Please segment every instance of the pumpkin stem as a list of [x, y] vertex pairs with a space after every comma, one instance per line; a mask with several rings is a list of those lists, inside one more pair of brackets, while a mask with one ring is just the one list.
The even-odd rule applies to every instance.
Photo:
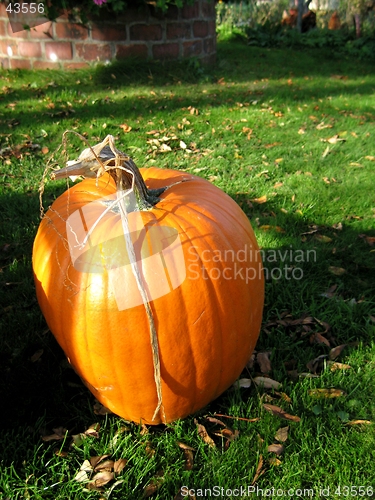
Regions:
[[104, 173], [108, 172], [114, 180], [118, 189], [126, 191], [134, 184], [134, 192], [136, 197], [138, 210], [146, 210], [151, 208], [160, 201], [159, 197], [168, 187], [164, 187], [157, 189], [148, 189], [138, 168], [134, 162], [129, 156], [118, 150], [115, 146], [113, 136], [108, 135], [102, 142], [92, 147], [91, 146], [82, 151], [77, 160], [67, 161], [67, 166], [61, 169], [53, 171], [51, 175], [52, 179], [60, 179], [79, 176], [100, 178]]

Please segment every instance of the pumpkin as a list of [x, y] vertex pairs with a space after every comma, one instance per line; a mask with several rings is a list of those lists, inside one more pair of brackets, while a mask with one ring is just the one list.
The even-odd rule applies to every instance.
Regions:
[[[80, 158], [54, 174], [58, 178], [74, 174], [87, 177], [57, 198], [42, 219], [33, 245], [33, 269], [38, 302], [48, 325], [75, 370], [89, 389], [104, 406], [125, 419], [146, 424], [168, 423], [196, 412], [220, 395], [235, 382], [249, 359], [259, 335], [264, 299], [264, 281], [260, 256], [255, 236], [248, 218], [231, 197], [206, 180], [184, 172], [153, 167], [139, 170], [129, 158], [115, 148], [112, 139], [108, 147], [108, 140], [85, 152], [92, 155], [87, 163]], [[125, 219], [119, 207], [120, 200], [128, 202]], [[134, 194], [132, 207], [128, 198]], [[129, 229], [124, 229], [124, 219]]]

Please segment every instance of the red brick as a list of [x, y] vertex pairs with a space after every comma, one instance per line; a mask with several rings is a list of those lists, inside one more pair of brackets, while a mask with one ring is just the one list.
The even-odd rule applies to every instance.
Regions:
[[89, 67], [89, 63], [83, 62], [69, 62], [63, 64], [64, 69], [73, 70], [77, 69], [88, 68]]
[[196, 3], [192, 5], [184, 5], [184, 6], [181, 10], [181, 15], [183, 19], [191, 19], [199, 17], [199, 5], [200, 4]]
[[55, 62], [51, 57], [52, 54], [55, 54], [57, 56], [57, 60], [67, 60], [72, 59], [72, 44], [69, 42], [45, 42], [45, 53], [47, 58]]
[[92, 32], [91, 36], [93, 40], [108, 41], [123, 41], [127, 40], [126, 26], [122, 25], [116, 26], [118, 25], [93, 25]]
[[200, 40], [196, 40], [194, 41], [188, 42], [184, 42], [183, 45], [183, 56], [186, 57], [191, 57], [200, 55], [202, 52], [202, 41]]
[[5, 37], [7, 32], [7, 21], [3, 20], [0, 20], [0, 35], [1, 37]]
[[[27, 39], [28, 37], [28, 31], [23, 29], [23, 24], [21, 23], [12, 23], [13, 27], [12, 27], [10, 23], [8, 25], [8, 36], [12, 37], [13, 38], [18, 38]], [[15, 32], [12, 31], [14, 27]]]
[[195, 37], [205, 38], [208, 34], [208, 22], [206, 21], [195, 21], [193, 25], [193, 32]]
[[[18, 54], [18, 44], [16, 40], [9, 39], [0, 42], [0, 49], [1, 53], [9, 57], [17, 56]], [[11, 49], [11, 53], [8, 53], [8, 48], [10, 47]]]
[[205, 38], [207, 39], [203, 40], [203, 44], [204, 52], [207, 54], [215, 53], [216, 49], [216, 39], [214, 38]]
[[159, 24], [152, 25], [142, 24], [137, 24], [130, 27], [130, 40], [148, 40], [157, 41], [162, 39], [162, 26]]
[[44, 70], [49, 69], [60, 69], [60, 65], [58, 62], [46, 61], [34, 61], [33, 64], [33, 69], [40, 69]]
[[190, 23], [168, 23], [167, 26], [167, 40], [186, 38], [191, 38], [191, 27]]
[[38, 26], [36, 26], [30, 29], [30, 38], [33, 39], [51, 39], [53, 38], [52, 31], [52, 23], [53, 22], [49, 21], [47, 22], [42, 24]]
[[12, 59], [11, 62], [11, 68], [14, 69], [31, 69], [31, 61], [28, 59]]
[[76, 54], [78, 57], [87, 61], [104, 61], [112, 59], [112, 53], [110, 44], [88, 43], [76, 43]]
[[7, 58], [1, 58], [0, 56], [0, 67], [3, 69], [9, 69], [10, 67], [9, 59]]
[[156, 59], [177, 59], [179, 55], [179, 44], [177, 43], [171, 43], [167, 44], [155, 44], [152, 49], [153, 51], [153, 57]]
[[18, 43], [19, 53], [21, 56], [30, 57], [34, 57], [38, 58], [42, 57], [42, 53], [41, 46], [40, 42], [35, 41], [31, 41], [29, 42], [20, 42]]
[[66, 38], [76, 40], [84, 40], [88, 38], [88, 29], [80, 25], [73, 23], [66, 23], [58, 22], [55, 26], [55, 32], [57, 37], [61, 39], [65, 39]]
[[134, 44], [130, 45], [116, 45], [116, 59], [125, 59], [129, 57], [134, 57], [147, 58], [148, 54], [148, 48], [146, 44]]
[[0, 4], [0, 17], [8, 18], [7, 17], [6, 7], [5, 4], [1, 3]]
[[214, 36], [216, 39], [216, 21], [214, 20], [210, 20], [212, 21], [208, 21], [208, 34]]
[[201, 4], [201, 16], [205, 18], [215, 18], [216, 16], [215, 6], [215, 2], [211, 0], [212, 1], [202, 1]]

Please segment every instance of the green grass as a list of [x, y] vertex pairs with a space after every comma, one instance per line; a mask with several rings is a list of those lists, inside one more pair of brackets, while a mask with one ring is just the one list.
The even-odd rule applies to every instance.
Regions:
[[[172, 499], [183, 485], [193, 489], [225, 488], [223, 494], [196, 491], [196, 498], [231, 497], [225, 490], [251, 486], [262, 455], [264, 467], [255, 485], [264, 490], [295, 490], [289, 498], [308, 497], [327, 487], [321, 498], [370, 498], [375, 487], [375, 451], [374, 424], [350, 426], [347, 422], [359, 419], [375, 422], [375, 354], [374, 247], [366, 237], [375, 237], [375, 93], [375, 73], [373, 65], [321, 51], [268, 50], [232, 43], [220, 43], [216, 68], [206, 69], [193, 62], [169, 65], [133, 63], [73, 73], [12, 71], [0, 73], [2, 87], [0, 121], [1, 133], [0, 226], [0, 400], [0, 499], [126, 499], [142, 498], [146, 485], [155, 480], [162, 484], [152, 498]], [[109, 133], [116, 135], [118, 147], [132, 155], [138, 166], [156, 166], [190, 171], [210, 180], [236, 200], [250, 218], [265, 257], [268, 275], [276, 267], [283, 268], [283, 278], [267, 280], [264, 323], [256, 351], [271, 351], [272, 378], [282, 383], [282, 390], [291, 400], [252, 386], [247, 389], [231, 389], [197, 415], [164, 427], [150, 428], [147, 432], [112, 415], [94, 415], [93, 398], [67, 365], [40, 312], [35, 296], [31, 266], [31, 248], [39, 222], [38, 188], [48, 156], [60, 144], [65, 129], [76, 129], [93, 144]], [[104, 454], [129, 460], [115, 482], [105, 485], [102, 492], [85, 490], [83, 484], [73, 480], [85, 459]], [[293, 377], [309, 371], [305, 364], [340, 344], [348, 344], [337, 359], [352, 368], [334, 371], [322, 363], [316, 377]], [[216, 413], [259, 420], [252, 422], [225, 418], [228, 427], [240, 433], [226, 450], [224, 440], [212, 434], [221, 428], [203, 417]], [[279, 466], [268, 462], [275, 455], [267, 451], [278, 429], [289, 424], [289, 433]], [[179, 138], [169, 141], [171, 152], [161, 154], [148, 143], [151, 130]], [[300, 422], [281, 420], [262, 407], [268, 401], [301, 418]], [[309, 391], [318, 388], [342, 389], [346, 395], [333, 399], [315, 399]], [[47, 183], [44, 200], [46, 206], [67, 187], [65, 182]], [[178, 440], [195, 448], [193, 470], [184, 470], [184, 456]], [[194, 417], [207, 428], [217, 447], [211, 448], [198, 437]], [[61, 426], [69, 430], [65, 440], [44, 442], [40, 437]], [[71, 438], [99, 421], [98, 437], [89, 435], [70, 448]], [[313, 318], [309, 324], [283, 324], [279, 319], [287, 311], [295, 321], [305, 315]], [[323, 333], [330, 345], [311, 342], [313, 333]], [[75, 141], [71, 150], [73, 157], [83, 147]], [[259, 375], [257, 364], [244, 377]], [[125, 123], [133, 128], [126, 135], [119, 126]], [[249, 201], [267, 195], [265, 204]], [[326, 142], [336, 134], [344, 141]], [[335, 268], [346, 269], [344, 274], [334, 275]], [[182, 139], [191, 152], [179, 148]], [[293, 270], [302, 279], [289, 279]], [[37, 361], [33, 356], [42, 348], [43, 352]], [[359, 486], [369, 487], [362, 496]], [[331, 296], [326, 291], [337, 285]], [[278, 263], [271, 257], [278, 251]]]

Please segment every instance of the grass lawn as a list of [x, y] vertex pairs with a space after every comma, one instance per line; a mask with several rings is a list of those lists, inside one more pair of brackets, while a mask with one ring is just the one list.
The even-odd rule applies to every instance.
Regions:
[[[1, 71], [0, 124], [0, 298], [0, 499], [135, 499], [150, 496], [155, 499], [190, 498], [255, 498], [263, 496], [295, 498], [371, 498], [375, 496], [375, 173], [375, 66], [321, 51], [267, 50], [224, 41], [218, 45], [218, 63], [212, 70], [193, 63], [119, 65], [77, 73]], [[138, 165], [179, 169], [205, 177], [233, 197], [250, 218], [263, 252], [266, 280], [266, 299], [263, 325], [254, 358], [241, 377], [267, 376], [283, 385], [277, 389], [266, 389], [253, 383], [249, 387], [233, 388], [196, 415], [170, 425], [146, 429], [111, 415], [98, 414], [94, 399], [73, 372], [44, 322], [36, 301], [31, 268], [31, 249], [39, 222], [39, 186], [47, 158], [61, 142], [62, 133], [69, 128], [85, 134], [92, 146], [109, 134], [115, 135], [118, 147], [131, 155]], [[85, 461], [105, 455], [120, 469], [113, 480], [89, 491], [76, 476]], [[49, 181], [44, 192], [44, 207], [66, 189], [66, 183]], [[215, 443], [213, 447], [198, 434], [197, 422], [204, 426]], [[72, 141], [72, 158], [84, 147], [76, 141]], [[111, 462], [103, 465], [104, 474], [114, 469]], [[206, 418], [217, 413], [224, 424]], [[184, 450], [178, 442], [194, 449]]]

